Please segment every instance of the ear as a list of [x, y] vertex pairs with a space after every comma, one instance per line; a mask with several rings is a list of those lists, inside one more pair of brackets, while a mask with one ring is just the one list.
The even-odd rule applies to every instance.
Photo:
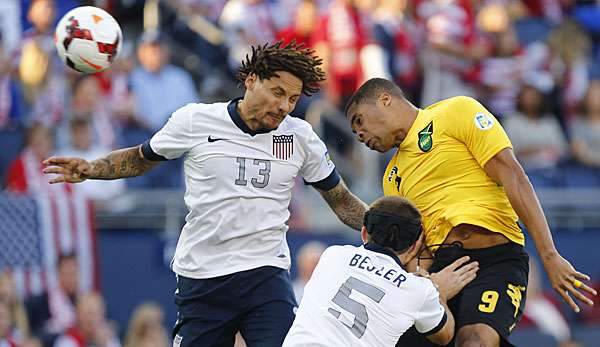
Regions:
[[257, 77], [257, 75], [253, 73], [250, 73], [246, 78], [244, 82], [245, 88], [248, 90], [253, 90]]
[[382, 105], [387, 107], [388, 106], [391, 104], [392, 98], [390, 94], [386, 92], [383, 92], [379, 95], [378, 100]]
[[361, 230], [361, 238], [364, 244], [366, 244], [368, 241], [368, 234], [367, 230], [365, 226], [363, 226]]
[[406, 253], [411, 260], [417, 256], [422, 247], [424, 235], [424, 233], [421, 233], [421, 234], [417, 240], [409, 249]]

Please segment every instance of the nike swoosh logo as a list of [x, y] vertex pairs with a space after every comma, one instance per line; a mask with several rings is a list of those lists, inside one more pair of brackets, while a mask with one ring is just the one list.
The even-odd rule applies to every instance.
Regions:
[[209, 135], [208, 140], [209, 144], [210, 143], [222, 140], [226, 140], [228, 139], [220, 138], [212, 138], [211, 135]]
[[91, 67], [98, 71], [102, 69], [102, 66], [95, 64], [91, 62], [80, 56], [78, 57], [85, 63]]

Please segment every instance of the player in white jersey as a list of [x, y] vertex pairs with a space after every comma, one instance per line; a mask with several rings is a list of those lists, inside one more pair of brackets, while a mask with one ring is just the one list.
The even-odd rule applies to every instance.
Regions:
[[426, 334], [432, 342], [446, 345], [454, 336], [454, 319], [446, 304], [447, 300], [475, 278], [478, 264], [473, 262], [461, 267], [469, 258], [463, 257], [435, 275], [431, 279], [406, 272], [404, 265], [416, 257], [422, 245], [421, 218], [419, 211], [411, 202], [403, 198], [390, 196], [377, 199], [366, 214], [362, 231], [363, 246], [331, 246], [324, 252], [304, 290], [304, 295], [295, 320], [284, 342], [283, 347], [310, 346], [352, 346], [363, 347], [394, 346], [402, 334], [414, 325], [419, 332]]
[[299, 175], [316, 188], [342, 221], [359, 231], [366, 205], [347, 190], [329, 158], [326, 147], [306, 121], [286, 116], [294, 109], [301, 93], [311, 95], [319, 90], [318, 83], [325, 80], [320, 61], [312, 51], [292, 44], [285, 46], [275, 44], [255, 47], [239, 69], [238, 77], [245, 87], [244, 97], [223, 103], [207, 104], [189, 104], [175, 111], [164, 127], [147, 142], [139, 146], [115, 151], [91, 163], [79, 158], [48, 158], [45, 172], [60, 174], [49, 183], [66, 182], [76, 183], [88, 179], [113, 179], [142, 175], [161, 161], [183, 157], [186, 190], [184, 199], [189, 211], [176, 250], [172, 267], [177, 276], [175, 299], [178, 309], [178, 319], [174, 331], [174, 346], [232, 346], [237, 330], [241, 332], [248, 346], [280, 346], [293, 320], [296, 303], [289, 278], [290, 254], [286, 240], [288, 209], [295, 178]]

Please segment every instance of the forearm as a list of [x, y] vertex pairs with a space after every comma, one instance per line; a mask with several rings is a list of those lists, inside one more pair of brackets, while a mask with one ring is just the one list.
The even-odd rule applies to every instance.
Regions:
[[513, 208], [525, 226], [532, 237], [539, 254], [544, 259], [554, 256], [557, 253], [548, 224], [540, 203], [530, 182], [527, 176], [524, 172], [518, 172], [513, 175], [513, 178], [504, 184], [505, 189], [509, 200]]
[[344, 204], [337, 207], [334, 211], [338, 217], [343, 223], [352, 228], [360, 231], [363, 225], [364, 215], [368, 208], [368, 206], [357, 197], [351, 193], [350, 193]]
[[95, 160], [91, 162], [92, 170], [89, 179], [111, 180], [115, 179], [138, 176], [143, 174], [156, 165], [156, 163], [145, 159], [143, 157], [138, 146], [134, 147], [121, 149], [111, 152], [105, 157]]
[[348, 190], [343, 181], [340, 181], [335, 187], [327, 191], [318, 190], [337, 216], [343, 223], [356, 230], [361, 230], [363, 223], [364, 213], [367, 211], [368, 207], [365, 203]]

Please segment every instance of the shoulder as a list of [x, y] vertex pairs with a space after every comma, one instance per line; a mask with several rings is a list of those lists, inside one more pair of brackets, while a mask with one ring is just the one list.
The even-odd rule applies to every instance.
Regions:
[[452, 107], [466, 106], [477, 105], [481, 104], [475, 99], [471, 97], [467, 96], [456, 96], [442, 100], [441, 100], [427, 107], [426, 106], [426, 110], [445, 110]]
[[314, 133], [314, 129], [310, 123], [302, 119], [288, 115], [284, 120], [280, 126], [282, 130], [287, 131], [291, 131], [300, 135]]
[[357, 247], [349, 245], [334, 245], [329, 247], [322, 253], [321, 258], [326, 257], [336, 257], [336, 258], [346, 253], [355, 252], [361, 247]]
[[301, 143], [309, 143], [314, 141], [319, 138], [315, 132], [311, 124], [304, 120], [291, 116], [287, 116], [277, 129], [277, 133], [283, 135], [287, 135], [291, 134], [295, 136], [297, 140]]
[[203, 116], [220, 115], [227, 112], [227, 103], [214, 103], [210, 104], [202, 103], [188, 103], [175, 111], [175, 113], [190, 116]]

